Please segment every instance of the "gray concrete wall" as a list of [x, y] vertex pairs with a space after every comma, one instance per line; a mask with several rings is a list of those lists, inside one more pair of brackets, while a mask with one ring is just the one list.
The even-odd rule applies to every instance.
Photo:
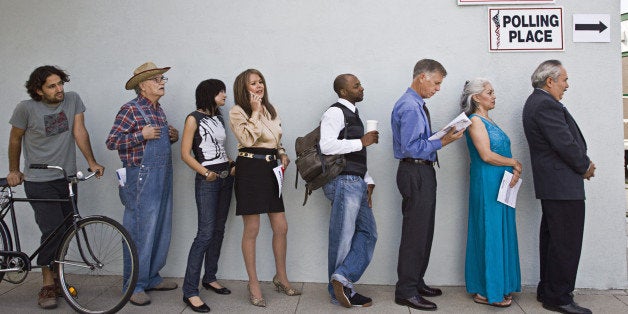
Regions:
[[[400, 237], [400, 197], [395, 184], [396, 161], [392, 156], [389, 116], [394, 103], [410, 84], [412, 67], [418, 59], [429, 57], [441, 61], [449, 73], [439, 94], [429, 100], [434, 126], [441, 126], [458, 113], [457, 101], [465, 80], [479, 75], [491, 79], [498, 95], [497, 106], [490, 114], [511, 138], [513, 154], [524, 163], [523, 184], [518, 201], [517, 221], [523, 284], [534, 285], [538, 280], [538, 228], [541, 204], [534, 198], [528, 150], [521, 124], [521, 107], [532, 89], [529, 78], [536, 65], [549, 58], [561, 59], [569, 72], [570, 88], [563, 99], [588, 140], [590, 156], [597, 166], [596, 176], [587, 184], [587, 211], [583, 250], [577, 286], [595, 288], [627, 287], [626, 263], [625, 210], [622, 163], [622, 93], [619, 39], [619, 2], [615, 0], [581, 1], [557, 1], [556, 5], [564, 7], [565, 52], [488, 53], [487, 8], [483, 6], [457, 6], [455, 0], [405, 1], [278, 1], [65, 1], [1, 0], [0, 5], [0, 92], [2, 103], [0, 138], [6, 148], [10, 128], [7, 122], [16, 103], [28, 97], [23, 85], [31, 71], [38, 65], [56, 64], [70, 72], [72, 81], [65, 88], [80, 93], [87, 107], [86, 118], [97, 160], [108, 168], [106, 177], [80, 186], [80, 205], [84, 214], [97, 213], [121, 219], [123, 210], [118, 198], [114, 170], [121, 165], [116, 152], [106, 150], [104, 141], [119, 107], [135, 95], [123, 88], [133, 69], [149, 59], [161, 66], [171, 66], [166, 95], [161, 100], [171, 124], [182, 130], [185, 115], [194, 109], [194, 89], [201, 80], [212, 77], [224, 80], [230, 92], [226, 110], [233, 105], [231, 90], [235, 76], [248, 67], [258, 68], [265, 74], [270, 98], [283, 118], [284, 144], [294, 160], [293, 140], [313, 128], [323, 112], [336, 98], [331, 86], [335, 75], [348, 72], [358, 75], [365, 88], [365, 99], [360, 105], [362, 119], [380, 119], [380, 143], [368, 148], [370, 172], [377, 182], [374, 198], [374, 211], [378, 225], [379, 239], [373, 261], [361, 281], [368, 283], [393, 284], [396, 280], [397, 249]], [[463, 285], [468, 189], [468, 152], [463, 140], [441, 150], [435, 240], [426, 280], [437, 285]], [[291, 280], [325, 282], [329, 203], [318, 190], [302, 208], [303, 184], [294, 190], [295, 167], [287, 169], [284, 196], [289, 224], [288, 270]], [[179, 144], [173, 146], [175, 173], [175, 209], [171, 251], [162, 275], [183, 277], [188, 251], [196, 230], [196, 213], [193, 190], [193, 172], [179, 159]], [[603, 13], [612, 15], [611, 43], [572, 43], [572, 13]], [[240, 250], [241, 218], [233, 216], [233, 203], [218, 272], [219, 278], [246, 279]], [[270, 242], [272, 234], [265, 218], [258, 239], [258, 272], [262, 280], [270, 280], [275, 272]], [[34, 248], [39, 238], [30, 207], [20, 206], [20, 220], [25, 248]], [[228, 149], [233, 157], [236, 151], [234, 137], [229, 135]], [[7, 155], [0, 153], [0, 165], [6, 165]], [[79, 168], [87, 167], [83, 159], [79, 157]]]

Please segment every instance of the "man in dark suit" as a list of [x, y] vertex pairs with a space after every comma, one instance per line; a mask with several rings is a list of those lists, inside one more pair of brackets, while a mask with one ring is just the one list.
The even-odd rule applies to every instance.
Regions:
[[531, 77], [534, 92], [528, 97], [523, 110], [523, 124], [530, 151], [536, 198], [541, 200], [543, 214], [540, 227], [540, 280], [537, 290], [537, 298], [546, 309], [563, 313], [592, 313], [589, 309], [578, 306], [573, 300], [573, 293], [581, 251], [584, 227], [585, 209], [584, 179], [588, 180], [594, 176], [595, 166], [588, 157], [586, 143], [577, 124], [566, 108], [560, 101], [568, 87], [566, 71], [559, 60], [549, 60], [540, 64]]

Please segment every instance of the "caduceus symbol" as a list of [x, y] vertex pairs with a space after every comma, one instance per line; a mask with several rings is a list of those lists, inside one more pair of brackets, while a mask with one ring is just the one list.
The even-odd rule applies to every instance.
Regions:
[[498, 49], [500, 45], [500, 29], [499, 14], [499, 10], [497, 10], [497, 12], [492, 18], [492, 20], [496, 26], [495, 31], [494, 31], [496, 35], [496, 44]]

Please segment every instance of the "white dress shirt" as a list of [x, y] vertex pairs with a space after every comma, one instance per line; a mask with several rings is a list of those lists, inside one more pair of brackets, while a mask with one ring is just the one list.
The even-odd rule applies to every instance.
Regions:
[[[353, 152], [360, 151], [362, 148], [362, 143], [360, 139], [338, 139], [341, 130], [345, 128], [345, 121], [343, 111], [339, 108], [335, 107], [331, 107], [322, 115], [320, 126], [320, 140], [319, 144], [322, 153], [328, 155], [347, 154]], [[337, 102], [343, 105], [354, 113], [357, 107], [345, 99], [339, 98]], [[373, 179], [367, 171], [365, 174], [364, 179], [367, 184], [375, 184]]]

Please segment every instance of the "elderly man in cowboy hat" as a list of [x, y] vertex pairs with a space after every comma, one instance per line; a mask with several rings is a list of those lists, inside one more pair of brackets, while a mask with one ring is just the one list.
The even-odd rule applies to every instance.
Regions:
[[173, 204], [172, 193], [172, 166], [170, 145], [178, 140], [178, 131], [168, 124], [165, 114], [158, 100], [165, 94], [165, 84], [168, 79], [162, 75], [171, 67], [158, 68], [153, 62], [147, 62], [138, 67], [125, 86], [127, 90], [135, 89], [137, 97], [123, 105], [119, 111], [106, 141], [107, 149], [117, 150], [123, 166], [118, 172], [125, 172], [126, 181], [120, 183], [120, 197], [125, 207], [123, 223], [136, 243], [140, 267], [137, 285], [130, 301], [133, 305], [146, 305], [150, 303], [150, 297], [145, 292], [153, 290], [172, 290], [177, 288], [177, 284], [163, 279], [158, 273], [165, 264], [171, 237], [172, 213]]

